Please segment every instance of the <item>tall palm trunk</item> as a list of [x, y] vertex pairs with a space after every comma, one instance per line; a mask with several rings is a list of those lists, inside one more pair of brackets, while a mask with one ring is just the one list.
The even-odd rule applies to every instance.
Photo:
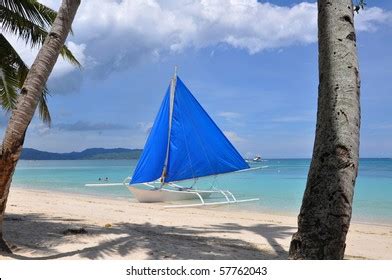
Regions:
[[351, 218], [354, 189], [358, 168], [359, 148], [360, 110], [360, 82], [356, 46], [356, 38], [353, 20], [353, 4], [351, 0], [318, 0], [319, 78], [319, 88], [316, 133], [312, 159], [305, 192], [298, 220], [298, 231], [293, 235], [288, 256], [292, 259], [342, 259], [344, 256], [346, 236], [349, 228]]
[[0, 252], [11, 252], [7, 245], [3, 239], [3, 222], [5, 209], [13, 174], [23, 146], [26, 131], [32, 119], [43, 90], [45, 84], [56, 62], [60, 52], [64, 44], [80, 2], [80, 0], [63, 0], [56, 18], [52, 26], [51, 30], [37, 56], [26, 78], [20, 94], [18, 98], [16, 109], [13, 111], [7, 127], [1, 150], [0, 159]]

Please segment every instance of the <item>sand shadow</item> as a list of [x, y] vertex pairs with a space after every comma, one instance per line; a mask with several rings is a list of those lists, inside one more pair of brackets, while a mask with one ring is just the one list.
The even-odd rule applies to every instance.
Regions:
[[[40, 213], [22, 215], [8, 214], [4, 222], [4, 236], [8, 242], [16, 246], [14, 254], [8, 257], [16, 259], [36, 259], [40, 260], [49, 259], [70, 258], [75, 257], [89, 259], [125, 258], [141, 250], [151, 259], [287, 259], [287, 252], [277, 240], [292, 234], [295, 228], [270, 224], [258, 224], [254, 226], [246, 227], [232, 223], [219, 224], [204, 228], [197, 227], [189, 228], [174, 227], [148, 224], [118, 223], [108, 227], [88, 224], [78, 219], [64, 219], [60, 217], [48, 217]], [[244, 230], [250, 231], [261, 236], [269, 243], [273, 250], [261, 249], [257, 244], [248, 242], [240, 239], [223, 237], [224, 233], [240, 232]], [[78, 227], [85, 228], [88, 233], [79, 235], [64, 235], [63, 232], [68, 229]], [[60, 252], [57, 248], [66, 245], [70, 248], [67, 252]], [[92, 237], [98, 237], [98, 241], [93, 246], [88, 240]], [[214, 236], [202, 236], [206, 233], [214, 233]]]
[[235, 223], [224, 223], [217, 225], [213, 225], [207, 229], [210, 231], [221, 232], [236, 232], [247, 231], [252, 232], [256, 234], [265, 239], [278, 255], [286, 256], [286, 259], [288, 255], [288, 251], [283, 247], [279, 241], [279, 239], [284, 239], [288, 237], [292, 236], [296, 229], [295, 227], [288, 226], [284, 226], [273, 224], [268, 224], [268, 223], [249, 226], [245, 226]]

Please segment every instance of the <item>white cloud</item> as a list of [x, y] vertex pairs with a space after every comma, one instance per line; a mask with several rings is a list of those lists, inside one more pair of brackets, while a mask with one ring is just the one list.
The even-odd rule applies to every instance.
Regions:
[[[75, 20], [74, 27], [76, 36], [94, 44], [91, 48], [92, 53], [99, 53], [104, 56], [96, 63], [107, 62], [105, 56], [112, 57], [112, 52], [116, 54], [112, 64], [112, 68], [122, 68], [122, 62], [142, 56], [156, 57], [166, 52], [178, 52], [188, 48], [200, 48], [222, 44], [246, 50], [252, 54], [270, 48], [282, 47], [300, 43], [308, 43], [316, 41], [316, 18], [317, 12], [315, 3], [302, 3], [289, 7], [282, 7], [266, 3], [260, 3], [255, 0], [197, 0], [185, 1], [173, 6], [173, 1], [139, 0], [130, 0], [116, 1], [105, 0], [101, 1], [83, 1]], [[108, 51], [107, 45], [113, 46], [115, 50]]]
[[302, 115], [298, 116], [283, 116], [271, 119], [272, 122], [281, 123], [292, 123], [309, 122], [313, 122], [315, 119], [315, 115]]
[[236, 132], [232, 131], [224, 130], [223, 132], [228, 139], [232, 142], [237, 144], [240, 143], [245, 142], [246, 140], [238, 135]]
[[380, 24], [387, 23], [392, 23], [392, 12], [390, 11], [386, 11], [380, 8], [376, 7], [372, 7], [372, 8], [362, 10], [361, 9], [359, 14], [355, 14], [355, 18], [354, 18], [357, 31], [374, 31], [376, 30], [378, 25]]
[[223, 112], [218, 113], [218, 117], [219, 116], [229, 121], [237, 119], [241, 117], [241, 114], [240, 114], [236, 112], [225, 111]]
[[[201, 48], [223, 44], [236, 48], [243, 49], [252, 54], [268, 49], [280, 49], [293, 45], [314, 43], [317, 39], [317, 4], [304, 2], [289, 6], [279, 6], [255, 0], [190, 0], [184, 1], [164, 0], [102, 0], [100, 1], [82, 1], [73, 25], [74, 35], [69, 43], [69, 47], [85, 65], [85, 70], [93, 70], [102, 77], [113, 71], [124, 69], [143, 61], [155, 61], [166, 55], [184, 51], [188, 48]], [[372, 7], [361, 11], [355, 18], [357, 29], [361, 31], [373, 31], [380, 24], [391, 21], [392, 13], [376, 7]], [[64, 61], [58, 61], [53, 76], [64, 75], [75, 69]], [[23, 49], [20, 43], [16, 46], [22, 51], [22, 56], [30, 63], [35, 56], [36, 52], [29, 53], [28, 48]], [[41, 1], [55, 9], [59, 7], [60, 1], [50, 0]]]
[[51, 132], [51, 128], [47, 125], [43, 123], [42, 122], [42, 121], [37, 118], [34, 118], [28, 129], [29, 133], [35, 135], [39, 137], [49, 135]]
[[143, 133], [148, 134], [149, 134], [152, 128], [153, 124], [152, 122], [138, 122], [137, 125], [138, 129], [142, 131]]
[[221, 117], [223, 119], [232, 126], [243, 126], [244, 124], [243, 117], [240, 113], [228, 111], [218, 112], [217, 116]]
[[[162, 52], [169, 51], [173, 52], [180, 51], [190, 47], [200, 48], [224, 43], [236, 48], [244, 49], [251, 53], [256, 53], [269, 48], [279, 48], [296, 44], [311, 43], [317, 40], [317, 4], [304, 2], [289, 7], [273, 5], [267, 2], [260, 3], [256, 0], [190, 0], [186, 1], [128, 0], [119, 1], [109, 0], [83, 2], [74, 23], [76, 35], [86, 40], [94, 42], [97, 46], [110, 44], [119, 50], [117, 62], [133, 53], [142, 53], [157, 56]], [[358, 30], [366, 31], [372, 29], [378, 24], [388, 21], [392, 17], [390, 13], [378, 8], [373, 7], [362, 11], [356, 17]], [[106, 49], [106, 53], [111, 53]]]
[[381, 130], [391, 130], [392, 128], [392, 123], [376, 123], [378, 124], [373, 124], [369, 126], [370, 129]]

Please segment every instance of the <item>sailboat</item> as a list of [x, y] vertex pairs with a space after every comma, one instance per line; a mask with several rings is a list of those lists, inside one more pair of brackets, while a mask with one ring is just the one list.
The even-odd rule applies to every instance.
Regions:
[[[171, 208], [205, 206], [255, 201], [259, 198], [244, 199], [238, 200], [229, 190], [222, 190], [215, 187], [205, 190], [182, 186], [181, 182], [188, 180], [196, 180], [201, 177], [214, 176], [226, 173], [243, 171], [252, 169], [210, 117], [178, 76], [176, 70], [167, 90], [143, 150], [132, 177], [124, 182], [139, 202], [157, 202], [178, 201], [198, 199], [199, 203], [179, 205], [170, 205], [165, 207]], [[206, 200], [214, 194], [221, 197], [222, 201], [207, 202]], [[99, 184], [86, 184], [92, 186]]]

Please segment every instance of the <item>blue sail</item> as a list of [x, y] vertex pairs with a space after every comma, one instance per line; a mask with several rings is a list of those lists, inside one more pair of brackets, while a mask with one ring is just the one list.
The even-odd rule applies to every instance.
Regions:
[[168, 182], [188, 179], [230, 172], [248, 168], [249, 166], [214, 122], [194, 97], [182, 81], [177, 77], [174, 101], [168, 163], [166, 175], [163, 181]]
[[[205, 111], [179, 77], [176, 77], [173, 102], [170, 105], [170, 88], [167, 92], [146, 144], [142, 155], [137, 166], [130, 184], [149, 182], [160, 178], [164, 183], [195, 178], [205, 176], [226, 173], [249, 168], [249, 166], [223, 133]], [[169, 148], [167, 145], [169, 140]]]
[[147, 182], [151, 182], [161, 177], [164, 164], [166, 157], [167, 145], [168, 141], [169, 123], [170, 97], [170, 86], [167, 91], [153, 125], [149, 136], [144, 147], [142, 155], [138, 162], [130, 183], [134, 184]]

